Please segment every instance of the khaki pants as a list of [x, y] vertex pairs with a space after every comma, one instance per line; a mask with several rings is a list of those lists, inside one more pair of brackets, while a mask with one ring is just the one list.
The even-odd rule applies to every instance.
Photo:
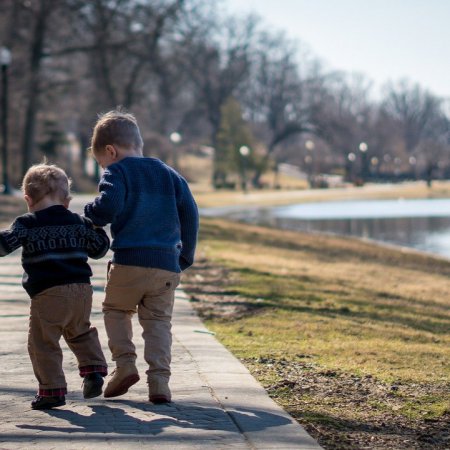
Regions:
[[89, 284], [82, 283], [57, 286], [47, 289], [32, 298], [31, 304], [28, 343], [28, 349], [34, 372], [39, 384], [40, 390], [66, 388], [66, 383], [62, 367], [62, 351], [58, 342], [62, 336], [78, 360], [79, 368], [87, 366], [107, 366], [99, 341], [96, 328], [90, 326], [90, 316], [92, 304], [92, 288]]
[[121, 265], [113, 263], [110, 267], [106, 289], [106, 297], [103, 306], [105, 326], [113, 359], [118, 366], [128, 363], [134, 363], [136, 359], [135, 347], [132, 341], [132, 316], [137, 311], [140, 324], [143, 328], [144, 350], [144, 357], [149, 366], [147, 373], [149, 383], [160, 380], [167, 383], [170, 377], [171, 349], [172, 340], [171, 327], [171, 322], [174, 300], [175, 289], [180, 280], [180, 274], [160, 269]]

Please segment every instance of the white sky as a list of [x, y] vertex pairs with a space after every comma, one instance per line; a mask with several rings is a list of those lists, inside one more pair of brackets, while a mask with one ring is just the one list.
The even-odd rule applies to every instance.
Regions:
[[389, 80], [395, 81], [404, 78], [417, 82], [437, 95], [450, 98], [450, 0], [222, 0], [230, 13], [239, 14], [254, 12], [261, 16], [265, 23], [277, 30], [284, 30], [288, 37], [299, 40], [310, 47], [313, 54], [323, 61], [328, 69], [340, 70], [363, 73], [375, 82], [376, 89]]

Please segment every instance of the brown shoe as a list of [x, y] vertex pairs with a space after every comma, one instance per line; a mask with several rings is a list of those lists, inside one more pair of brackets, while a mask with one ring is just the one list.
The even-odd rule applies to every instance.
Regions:
[[121, 366], [116, 368], [112, 375], [113, 375], [106, 388], [104, 392], [104, 398], [116, 397], [125, 394], [131, 386], [138, 382], [140, 378], [137, 370], [135, 365], [131, 363]]
[[171, 403], [171, 398], [165, 395], [150, 395], [149, 398], [150, 402], [154, 403], [155, 404], [162, 404]]
[[158, 379], [148, 380], [149, 390], [149, 399], [152, 403], [156, 404], [171, 403], [171, 393], [170, 389], [166, 380]]

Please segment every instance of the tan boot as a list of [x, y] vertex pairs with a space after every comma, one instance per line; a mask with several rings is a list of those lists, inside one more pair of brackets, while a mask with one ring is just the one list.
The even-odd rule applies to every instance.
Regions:
[[151, 402], [156, 404], [169, 403], [171, 402], [171, 392], [167, 381], [163, 379], [153, 379], [148, 381], [149, 389], [149, 399]]
[[132, 363], [128, 363], [116, 368], [113, 373], [113, 377], [109, 382], [104, 392], [104, 397], [108, 398], [111, 397], [116, 397], [125, 394], [131, 386], [138, 382], [140, 378], [136, 366]]

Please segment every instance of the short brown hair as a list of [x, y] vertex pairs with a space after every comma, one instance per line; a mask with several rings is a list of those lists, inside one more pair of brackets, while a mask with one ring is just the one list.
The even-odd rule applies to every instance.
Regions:
[[121, 109], [116, 109], [100, 115], [98, 120], [94, 128], [91, 143], [91, 149], [94, 153], [103, 150], [108, 145], [114, 145], [127, 149], [134, 149], [141, 150], [143, 146], [143, 142], [135, 116]]
[[71, 182], [64, 170], [54, 165], [50, 165], [46, 163], [42, 163], [30, 167], [23, 178], [22, 187], [21, 187], [24, 194], [28, 195], [34, 202], [38, 202], [48, 195], [57, 196], [62, 200], [67, 200], [70, 196], [70, 190]]

